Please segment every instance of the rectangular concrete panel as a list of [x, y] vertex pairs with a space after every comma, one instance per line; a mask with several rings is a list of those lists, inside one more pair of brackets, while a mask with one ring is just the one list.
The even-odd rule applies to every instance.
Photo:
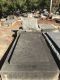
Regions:
[[40, 29], [44, 31], [51, 31], [55, 30], [55, 27], [51, 24], [39, 24]]
[[7, 79], [16, 80], [14, 79], [19, 80], [58, 80], [59, 72], [59, 70], [51, 54], [51, 52], [46, 43], [44, 37], [40, 34], [42, 33], [36, 32], [22, 32], [20, 35], [19, 39], [15, 48], [13, 54], [11, 58], [10, 63], [8, 63], [8, 59], [6, 59], [6, 60], [0, 72], [1, 72], [1, 74], [4, 80], [7, 76]]
[[37, 22], [37, 19], [33, 18], [23, 18], [23, 30], [39, 30]]
[[47, 33], [50, 37], [55, 43], [58, 47], [60, 50], [60, 32], [49, 32]]

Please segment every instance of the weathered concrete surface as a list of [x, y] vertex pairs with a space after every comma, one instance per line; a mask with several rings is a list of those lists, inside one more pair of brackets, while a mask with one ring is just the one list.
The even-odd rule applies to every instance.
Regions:
[[[47, 33], [43, 33], [44, 38], [45, 38], [48, 43], [50, 48], [55, 61], [57, 64], [60, 70], [60, 49], [53, 40], [54, 35], [52, 38], [50, 37], [52, 35], [51, 33], [49, 37], [49, 34]], [[57, 34], [57, 36], [58, 36], [58, 35]]]
[[40, 23], [39, 26], [40, 29], [44, 31], [52, 31], [57, 29], [51, 24], [48, 24]]
[[[53, 49], [54, 51], [55, 51], [56, 57], [58, 58], [59, 61], [59, 65], [60, 65], [60, 32], [47, 32], [47, 35], [50, 40], [53, 46], [55, 47], [55, 50], [54, 50], [54, 48]], [[55, 50], [56, 50], [56, 51]]]
[[39, 18], [38, 20], [38, 24], [46, 24], [53, 25], [53, 28], [54, 26], [57, 30], [59, 28], [60, 30], [60, 24], [55, 22], [55, 20], [53, 20], [49, 19], [51, 20], [47, 19], [43, 20]]
[[60, 48], [60, 32], [48, 32], [47, 34], [49, 35], [58, 47]]
[[23, 24], [23, 29], [26, 30], [39, 30], [37, 22], [37, 19], [36, 19], [32, 17], [28, 18], [30, 17], [26, 18], [22, 18]]
[[45, 41], [45, 40], [41, 34], [42, 33], [36, 32], [25, 32], [21, 33], [20, 37], [14, 51], [10, 61], [10, 65], [8, 62], [8, 60], [7, 58], [1, 70], [1, 74], [4, 80], [5, 80], [6, 77], [6, 79], [19, 80], [58, 80], [59, 71], [57, 66], [54, 60], [48, 47]]

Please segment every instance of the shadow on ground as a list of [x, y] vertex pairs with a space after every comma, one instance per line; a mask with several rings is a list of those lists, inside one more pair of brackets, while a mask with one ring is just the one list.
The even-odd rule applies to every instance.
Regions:
[[[4, 55], [0, 61], [0, 71], [6, 59], [11, 48], [17, 36], [17, 31], [13, 31], [14, 33], [13, 37], [14, 37], [13, 41], [12, 42], [8, 48]], [[13, 54], [13, 52], [15, 48], [16, 44], [15, 45], [12, 52], [8, 61], [9, 63], [10, 61], [10, 60]], [[17, 43], [17, 42], [16, 41], [16, 43]]]

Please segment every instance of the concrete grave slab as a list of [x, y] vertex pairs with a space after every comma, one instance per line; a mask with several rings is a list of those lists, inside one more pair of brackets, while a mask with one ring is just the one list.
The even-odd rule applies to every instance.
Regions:
[[4, 80], [6, 77], [7, 79], [16, 80], [58, 80], [59, 72], [59, 70], [51, 54], [51, 52], [46, 43], [44, 38], [41, 34], [40, 32], [22, 32], [21, 31], [20, 36], [18, 40], [17, 44], [15, 48], [12, 56], [10, 60], [10, 63], [8, 62], [9, 56], [7, 58], [0, 72]]

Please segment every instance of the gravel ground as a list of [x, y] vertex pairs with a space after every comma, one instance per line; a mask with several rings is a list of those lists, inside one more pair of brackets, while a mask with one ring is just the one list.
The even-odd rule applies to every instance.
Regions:
[[2, 27], [1, 25], [0, 30], [0, 61], [7, 50], [9, 46], [12, 42], [14, 38], [14, 37], [11, 36], [16, 33], [12, 32], [12, 30], [19, 30], [19, 28], [22, 24], [21, 25], [21, 21], [15, 21], [13, 24], [8, 27], [3, 27], [5, 26]]

